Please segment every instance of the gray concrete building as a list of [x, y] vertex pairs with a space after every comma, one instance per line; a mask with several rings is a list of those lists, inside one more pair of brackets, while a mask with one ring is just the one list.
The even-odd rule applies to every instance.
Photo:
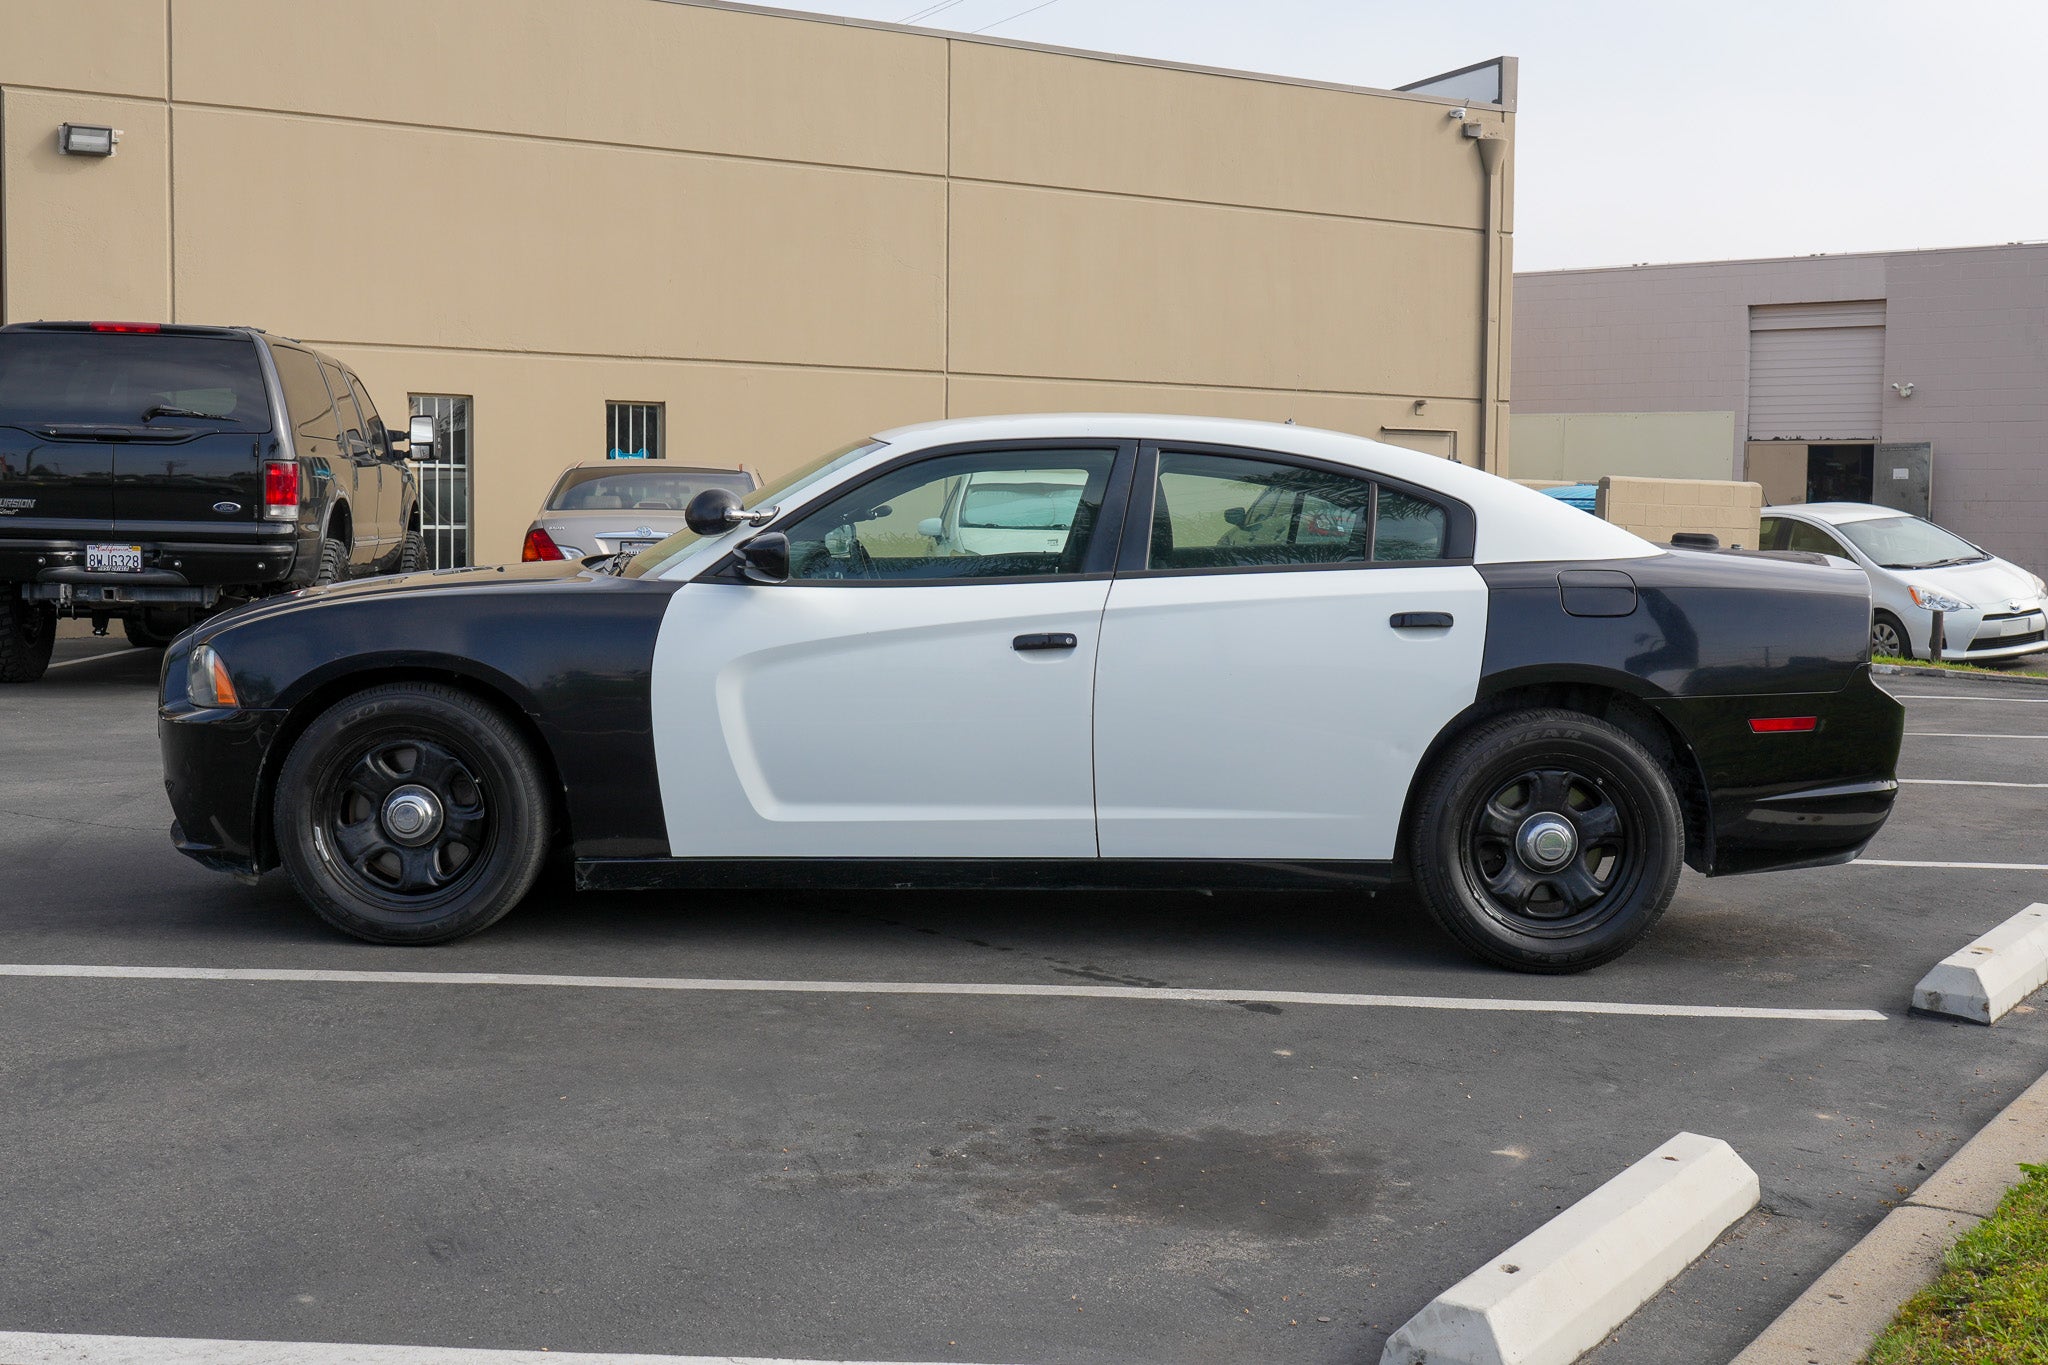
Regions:
[[[2038, 573], [2048, 568], [2048, 242], [1987, 247], [1527, 273], [1515, 277], [1513, 421], [1540, 414], [1670, 414], [1680, 439], [1666, 449], [1634, 452], [1630, 474], [1663, 464], [1681, 475], [1721, 460], [1739, 477], [1763, 482], [1769, 502], [1856, 500], [1909, 508]], [[1568, 478], [1603, 472], [1575, 466]], [[1611, 448], [1587, 459], [1615, 459]]]

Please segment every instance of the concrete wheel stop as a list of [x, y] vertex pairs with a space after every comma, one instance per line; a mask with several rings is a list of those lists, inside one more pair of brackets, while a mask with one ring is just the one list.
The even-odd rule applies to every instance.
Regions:
[[1912, 1006], [1916, 1011], [1991, 1025], [2048, 981], [2048, 904], [2035, 903], [1937, 964], [1915, 987]]
[[1392, 1335], [1380, 1365], [1567, 1365], [1599, 1342], [1708, 1249], [1724, 1231], [1758, 1204], [1759, 1178], [1725, 1141], [1681, 1132], [1439, 1296]]

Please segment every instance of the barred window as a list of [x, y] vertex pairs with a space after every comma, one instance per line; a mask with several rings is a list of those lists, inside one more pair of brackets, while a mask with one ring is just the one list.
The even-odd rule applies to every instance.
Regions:
[[607, 402], [606, 424], [607, 428], [606, 459], [658, 459], [663, 457], [662, 436], [664, 405], [659, 403], [619, 402]]
[[435, 442], [431, 459], [416, 461], [420, 485], [420, 520], [427, 565], [434, 568], [467, 566], [470, 560], [471, 517], [468, 480], [470, 461], [473, 400], [468, 396], [411, 394], [410, 414], [431, 416], [435, 424]]

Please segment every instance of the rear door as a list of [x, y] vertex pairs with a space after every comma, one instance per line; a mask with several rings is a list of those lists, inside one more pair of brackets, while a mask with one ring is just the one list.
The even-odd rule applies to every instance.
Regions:
[[1113, 858], [1380, 860], [1392, 858], [1407, 792], [1424, 748], [1476, 695], [1486, 631], [1487, 589], [1471, 563], [1472, 513], [1449, 501], [1348, 468], [1258, 452], [1170, 448], [1146, 453], [1102, 630], [1093, 721], [1100, 853]]
[[320, 367], [334, 401], [341, 432], [340, 455], [352, 466], [355, 492], [352, 507], [354, 541], [350, 559], [353, 571], [361, 574], [383, 556], [388, 536], [380, 516], [384, 470], [367, 436], [366, 423], [344, 372], [333, 362], [322, 357]]
[[377, 465], [378, 490], [377, 507], [377, 531], [386, 557], [398, 547], [404, 532], [404, 469], [391, 451], [389, 435], [366, 388], [353, 371], [344, 371], [363, 422], [364, 434]]

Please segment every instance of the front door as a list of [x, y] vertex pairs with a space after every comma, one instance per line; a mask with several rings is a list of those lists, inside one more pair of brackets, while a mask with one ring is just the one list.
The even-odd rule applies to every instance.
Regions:
[[[1486, 631], [1487, 588], [1470, 561], [1468, 514], [1423, 494], [1351, 471], [1283, 457], [1167, 448], [1157, 454], [1154, 478], [1140, 466], [1139, 485], [1153, 490], [1149, 545], [1128, 531], [1104, 619], [1095, 708], [1098, 827], [1104, 857], [1266, 860], [1383, 860], [1392, 858], [1409, 785], [1425, 747], [1476, 695]], [[1132, 523], [1143, 524], [1141, 496]]]
[[[1134, 453], [1114, 447], [1004, 447], [921, 455], [774, 524], [791, 539], [791, 579], [764, 585], [713, 572], [674, 593], [657, 642], [652, 681], [656, 760], [672, 851], [676, 857], [875, 858], [1082, 858], [1096, 856], [1090, 717], [1093, 676], [1121, 502], [1112, 492]], [[967, 500], [970, 537], [945, 522], [967, 483], [1010, 491]]]

